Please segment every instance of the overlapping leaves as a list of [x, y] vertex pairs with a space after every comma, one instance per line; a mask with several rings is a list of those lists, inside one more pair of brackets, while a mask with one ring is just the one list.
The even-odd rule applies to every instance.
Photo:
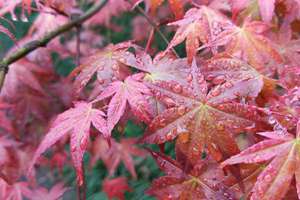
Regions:
[[299, 177], [300, 173], [299, 168], [299, 144], [300, 122], [298, 122], [297, 126], [297, 130], [296, 137], [289, 133], [284, 130], [276, 130], [272, 132], [263, 132], [257, 133], [263, 136], [267, 138], [267, 139], [252, 146], [247, 149], [223, 162], [223, 166], [226, 165], [230, 165], [238, 163], [258, 163], [271, 160], [271, 161], [260, 174], [257, 179], [256, 183], [252, 190], [252, 194], [251, 199], [255, 200], [262, 199], [283, 199], [287, 192], [294, 176], [295, 176], [296, 180], [296, 185], [299, 198]]
[[177, 145], [181, 150], [186, 153], [187, 157], [193, 162], [197, 161], [200, 157], [203, 151], [207, 151], [217, 160], [236, 153], [240, 151], [234, 141], [234, 133], [238, 133], [246, 128], [253, 128], [255, 121], [261, 120], [260, 112], [253, 106], [234, 102], [234, 100], [240, 97], [254, 97], [258, 95], [259, 87], [257, 92], [248, 83], [249, 77], [245, 78], [243, 84], [234, 85], [233, 79], [226, 82], [213, 88], [208, 93], [208, 86], [206, 81], [196, 65], [194, 60], [190, 74], [190, 86], [183, 86], [179, 83], [165, 82], [149, 85], [155, 95], [159, 99], [164, 99], [169, 98], [174, 102], [174, 106], [167, 109], [155, 118], [149, 126], [145, 135], [143, 141], [150, 143], [155, 143], [160, 144], [172, 140], [178, 136]]

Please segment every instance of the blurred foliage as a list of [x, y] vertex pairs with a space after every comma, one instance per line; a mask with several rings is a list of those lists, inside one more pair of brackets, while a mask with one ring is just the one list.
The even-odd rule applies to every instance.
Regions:
[[[144, 158], [135, 158], [136, 170], [138, 176], [136, 180], [132, 179], [127, 169], [121, 164], [116, 171], [114, 177], [124, 176], [128, 179], [131, 192], [125, 192], [126, 199], [135, 200], [150, 200], [155, 199], [145, 194], [145, 190], [150, 186], [153, 180], [162, 174], [151, 156], [148, 156]], [[87, 200], [107, 200], [106, 194], [101, 189], [103, 180], [108, 177], [107, 169], [100, 159], [92, 169], [88, 164], [90, 159], [90, 155], [86, 153], [84, 158], [87, 190]], [[105, 37], [104, 45], [111, 43], [117, 43], [132, 39], [131, 35], [132, 27], [131, 23], [133, 18], [138, 13], [132, 12], [127, 12], [118, 17], [113, 17], [111, 23], [120, 27], [122, 31], [115, 31], [111, 28], [103, 26], [94, 27], [94, 31]], [[48, 186], [52, 185], [56, 181], [62, 181], [71, 188], [69, 191], [64, 194], [64, 199], [76, 199], [76, 176], [75, 171], [71, 165], [65, 165], [63, 169], [63, 180], [59, 180], [62, 176], [56, 171], [52, 172], [48, 167], [41, 170], [42, 178], [38, 181], [43, 185]], [[9, 29], [16, 37], [19, 40], [24, 37], [37, 15], [36, 13], [30, 16], [28, 22], [16, 21], [12, 21], [10, 15], [7, 15], [6, 18], [13, 22], [13, 26], [1, 18], [0, 23]], [[65, 77], [75, 68], [75, 63], [74, 58], [70, 57], [62, 59], [58, 53], [54, 52], [52, 54], [52, 59], [56, 73]], [[121, 137], [140, 137], [143, 133], [145, 129], [145, 125], [136, 123], [130, 120], [126, 125], [123, 133], [119, 133], [115, 130], [113, 135], [117, 140]], [[7, 52], [15, 43], [5, 35], [0, 32], [0, 58], [4, 56]], [[157, 33], [155, 36], [152, 46], [160, 51], [166, 49], [166, 45]], [[165, 148], [166, 153], [174, 158], [174, 143], [166, 143]], [[184, 45], [179, 45], [176, 49], [180, 56], [185, 56]], [[159, 147], [156, 145], [144, 145], [154, 150], [159, 151]], [[52, 180], [47, 175], [51, 171], [58, 180]], [[171, 38], [174, 33], [166, 33], [167, 38]]]

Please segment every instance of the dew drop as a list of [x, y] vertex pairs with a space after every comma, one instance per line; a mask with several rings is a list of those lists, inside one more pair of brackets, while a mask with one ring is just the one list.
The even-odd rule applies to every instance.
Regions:
[[222, 123], [217, 123], [217, 127], [216, 127], [218, 131], [224, 131], [225, 129], [224, 124]]
[[220, 75], [216, 77], [215, 77], [212, 82], [214, 83], [212, 84], [217, 84], [215, 85], [221, 84], [225, 82], [225, 76], [224, 75]]
[[98, 72], [103, 70], [104, 68], [104, 66], [103, 65], [99, 65], [97, 69]]
[[249, 68], [248, 67], [243, 65], [241, 68], [241, 70], [246, 71], [248, 71]]
[[211, 91], [211, 95], [215, 97], [221, 94], [221, 90], [219, 88], [215, 88], [217, 89]]
[[227, 88], [229, 88], [233, 87], [233, 84], [231, 82], [227, 82], [223, 85]]
[[157, 91], [158, 92], [155, 92], [156, 97], [159, 98], [161, 97], [161, 92]]
[[172, 99], [168, 97], [166, 97], [165, 96], [164, 101], [167, 105], [169, 107], [175, 106], [176, 104], [176, 102]]
[[255, 156], [253, 161], [255, 162], [259, 162], [260, 160], [261, 159], [259, 155], [257, 155]]
[[127, 62], [126, 61], [124, 58], [120, 58], [119, 61], [123, 63]]
[[225, 192], [222, 194], [226, 197], [229, 197], [229, 194]]
[[80, 184], [80, 187], [83, 183], [83, 179], [81, 175], [77, 177], [77, 182], [79, 186]]
[[166, 124], [166, 119], [162, 119], [164, 118], [160, 119], [159, 123], [161, 127], [164, 127]]
[[194, 79], [193, 78], [192, 74], [188, 74], [187, 79], [188, 82], [190, 82]]
[[103, 79], [99, 79], [99, 77], [97, 80], [99, 84], [104, 84], [105, 81]]
[[251, 130], [256, 127], [256, 124], [254, 123], [251, 125], [244, 128], [247, 130]]
[[215, 76], [213, 75], [208, 75], [207, 78], [207, 80], [211, 81], [212, 80], [213, 80]]
[[115, 64], [113, 65], [112, 66], [112, 70], [117, 71], [118, 70], [118, 66], [119, 65]]
[[173, 137], [173, 132], [171, 130], [166, 136], [167, 141], [168, 140], [171, 140]]
[[271, 124], [272, 125], [276, 123], [276, 119], [272, 116], [268, 118], [270, 119], [268, 120], [269, 124]]
[[25, 14], [22, 14], [21, 17], [21, 21], [24, 22], [28, 22], [28, 19]]
[[182, 91], [182, 86], [178, 84], [177, 84], [173, 87], [173, 91], [177, 93], [183, 92]]
[[181, 106], [183, 105], [179, 106], [177, 111], [179, 115], [183, 115], [184, 114], [186, 109], [185, 106]]
[[265, 180], [269, 182], [269, 181], [273, 180], [272, 179], [271, 175], [267, 174], [264, 178]]
[[17, 21], [18, 20], [15, 14], [13, 13], [11, 13], [11, 16], [13, 21]]

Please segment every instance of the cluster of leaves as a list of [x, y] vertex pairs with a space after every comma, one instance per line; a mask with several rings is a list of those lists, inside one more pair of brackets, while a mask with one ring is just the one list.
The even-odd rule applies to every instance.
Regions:
[[[167, 4], [161, 0], [109, 0], [102, 10], [89, 19], [82, 26], [80, 34], [66, 34], [51, 41], [47, 47], [36, 50], [10, 65], [0, 96], [0, 199], [59, 199], [68, 188], [57, 182], [50, 190], [40, 184], [44, 177], [39, 169], [50, 167], [62, 171], [64, 166], [72, 164], [75, 168], [78, 186], [82, 187], [88, 181], [84, 172], [84, 155], [86, 151], [91, 155], [90, 166], [95, 166], [100, 159], [108, 170], [108, 175], [102, 183], [102, 188], [109, 198], [125, 199], [124, 191], [132, 191], [125, 176], [115, 176], [119, 164], [123, 162], [133, 179], [140, 179], [135, 169], [136, 160], [132, 156], [144, 158], [150, 153], [164, 175], [154, 180], [147, 193], [159, 199], [225, 199], [250, 199], [257, 200], [300, 199], [300, 41], [299, 36], [300, 0], [200, 0], [196, 1], [180, 0], [169, 0]], [[22, 44], [42, 38], [45, 34], [67, 22], [75, 15], [94, 4], [96, 0], [77, 1], [57, 0], [0, 0], [0, 14], [1, 20], [8, 12], [13, 20], [27, 20], [27, 16], [35, 12], [39, 13], [27, 33], [12, 50], [18, 49]], [[106, 27], [114, 31], [121, 31], [122, 27], [112, 23], [111, 18], [123, 12], [132, 12], [136, 6], [140, 11], [142, 5], [145, 9], [146, 19], [134, 15], [132, 40], [110, 45], [110, 36], [97, 34], [97, 27]], [[57, 52], [61, 58], [80, 57], [82, 64], [78, 66], [66, 77], [58, 75], [52, 53]], [[147, 21], [152, 20], [159, 25], [169, 23], [164, 32], [176, 32], [166, 48], [161, 51], [153, 39], [157, 27], [152, 27]], [[132, 139], [113, 132], [124, 132], [124, 127], [132, 120], [145, 129], [144, 133]], [[185, 42], [186, 56], [178, 57], [176, 46]], [[0, 30], [14, 40], [13, 31], [1, 25]], [[174, 144], [170, 156], [165, 149], [165, 144]], [[143, 149], [136, 144], [155, 144]], [[160, 152], [152, 150], [156, 143], [160, 148]], [[52, 175], [48, 175], [51, 179], [63, 181]], [[50, 149], [50, 155], [41, 156]]]

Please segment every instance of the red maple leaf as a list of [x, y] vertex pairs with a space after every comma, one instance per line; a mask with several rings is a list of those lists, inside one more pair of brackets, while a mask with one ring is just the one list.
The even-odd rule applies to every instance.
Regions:
[[169, 24], [170, 25], [174, 25], [179, 26], [174, 36], [167, 49], [167, 51], [185, 40], [186, 40], [186, 50], [189, 63], [191, 63], [193, 58], [196, 54], [197, 50], [201, 43], [205, 44], [205, 45], [210, 43], [216, 39], [220, 33], [224, 31], [228, 27], [232, 26], [231, 22], [227, 18], [217, 11], [205, 6], [201, 6], [199, 9], [193, 8], [187, 11], [183, 19]]
[[246, 8], [254, 8], [259, 7], [259, 11], [262, 19], [266, 22], [270, 22], [271, 21], [274, 14], [275, 8], [275, 0], [260, 0], [256, 1], [248, 0], [230, 0], [231, 6], [232, 7], [233, 19], [235, 19], [237, 15], [238, 15], [240, 11]]
[[257, 91], [253, 90], [247, 83], [249, 81], [248, 77], [240, 84], [236, 86], [230, 81], [212, 88], [209, 93], [207, 83], [193, 60], [191, 71], [190, 87], [188, 87], [177, 84], [157, 84], [148, 87], [154, 90], [154, 94], [160, 98], [158, 99], [163, 99], [167, 97], [173, 100], [175, 106], [167, 109], [155, 118], [147, 128], [143, 141], [149, 143], [155, 143], [160, 144], [172, 140], [178, 136], [177, 145], [187, 156], [190, 160], [194, 162], [198, 160], [205, 149], [217, 160], [218, 160], [238, 152], [240, 152], [233, 138], [234, 134], [246, 128], [254, 128], [254, 123], [262, 120], [261, 114], [256, 107], [234, 102], [237, 97], [236, 91], [240, 91], [238, 96], [253, 96], [257, 95]]
[[124, 193], [127, 191], [131, 191], [131, 188], [128, 186], [127, 181], [125, 177], [116, 177], [118, 178], [110, 179], [105, 179], [103, 182], [102, 190], [107, 194], [109, 200], [116, 198], [120, 200], [124, 200], [125, 198]]
[[144, 77], [144, 73], [139, 73], [128, 77], [123, 81], [115, 81], [110, 84], [103, 91], [94, 101], [95, 102], [100, 101], [109, 97], [112, 96], [109, 105], [108, 103], [107, 119], [107, 123], [108, 131], [111, 132], [114, 127], [118, 122], [124, 113], [125, 112], [126, 104], [129, 103], [132, 112], [140, 119], [145, 122], [149, 122], [151, 119], [150, 113], [151, 113], [150, 105], [147, 101], [146, 96], [151, 94], [150, 90], [140, 80]]
[[242, 26], [231, 26], [218, 35], [216, 39], [209, 44], [209, 46], [224, 45], [226, 49], [226, 53], [237, 56], [248, 62], [252, 65], [258, 69], [262, 69], [267, 70], [265, 66], [265, 62], [272, 60], [282, 64], [283, 60], [282, 57], [277, 48], [272, 42], [271, 40], [264, 36], [264, 32], [270, 28], [268, 25], [260, 21], [252, 21], [248, 18], [246, 18]]
[[86, 60], [84, 64], [83, 64], [77, 68], [72, 72], [71, 77], [75, 77], [76, 76], [74, 84], [75, 91], [78, 93], [86, 86], [92, 77], [96, 73], [97, 75], [97, 82], [102, 88], [106, 86], [110, 83], [113, 77], [121, 79], [125, 77], [129, 74], [126, 64], [126, 59], [130, 59], [134, 56], [132, 53], [128, 52], [128, 48], [132, 46], [132, 42], [124, 42], [117, 45], [110, 45], [103, 50], [90, 57]]
[[[175, 16], [176, 19], [179, 19], [183, 17], [184, 13], [184, 4], [182, 0], [168, 0], [168, 2], [172, 11]], [[149, 8], [150, 6], [150, 11], [153, 16], [155, 16], [157, 9], [157, 8], [163, 4], [164, 0], [139, 0], [138, 3], [142, 1], [144, 1]]]
[[47, 94], [44, 89], [43, 89], [39, 80], [37, 76], [35, 75], [44, 76], [50, 76], [48, 75], [52, 72], [47, 69], [43, 68], [30, 61], [26, 59], [22, 59], [17, 62], [10, 65], [10, 69], [6, 77], [1, 90], [0, 96], [8, 99], [11, 100], [18, 98], [19, 95], [20, 97], [20, 90], [25, 86], [35, 91], [45, 95]]
[[138, 156], [140, 157], [145, 155], [145, 152], [135, 146], [136, 140], [137, 139], [129, 139], [124, 138], [119, 142], [118, 142], [113, 139], [111, 139], [111, 145], [110, 147], [105, 139], [101, 137], [97, 137], [94, 143], [92, 151], [92, 157], [91, 164], [94, 165], [98, 159], [102, 159], [108, 170], [110, 177], [114, 175], [116, 169], [120, 163], [122, 161], [133, 177], [136, 178], [136, 174], [134, 166], [134, 161], [132, 156]]
[[69, 188], [64, 187], [64, 184], [62, 183], [58, 183], [55, 185], [49, 190], [43, 187], [41, 187], [34, 189], [32, 195], [30, 199], [33, 200], [42, 200], [40, 199], [47, 200], [57, 200], [61, 199], [63, 195], [68, 189]]
[[31, 198], [32, 196], [32, 192], [30, 188], [29, 189], [29, 184], [26, 182], [17, 182], [12, 184], [8, 184], [6, 181], [1, 178], [0, 179], [0, 189], [1, 187], [0, 197], [1, 199], [14, 200], [22, 200], [25, 198], [23, 197]]
[[206, 160], [201, 160], [196, 164], [191, 172], [186, 173], [183, 167], [176, 161], [162, 154], [155, 152], [151, 152], [153, 156], [161, 170], [165, 172], [166, 175], [154, 180], [151, 187], [147, 191], [148, 194], [156, 196], [159, 199], [208, 199], [221, 200], [234, 199], [234, 195], [232, 193], [222, 182], [225, 178], [223, 172], [219, 169], [217, 164]]
[[107, 131], [105, 119], [103, 117], [104, 113], [98, 109], [93, 108], [91, 103], [81, 102], [77, 102], [74, 107], [57, 116], [51, 127], [49, 131], [37, 149], [28, 172], [30, 177], [35, 163], [42, 153], [44, 153], [48, 148], [54, 144], [59, 140], [66, 135], [70, 135], [71, 151], [72, 158], [77, 174], [77, 178], [79, 185], [83, 183], [82, 164], [83, 155], [85, 150], [86, 150], [89, 138], [89, 130], [92, 124], [98, 131], [104, 134], [106, 138], [110, 137]]
[[264, 199], [268, 199], [272, 200], [283, 199], [287, 192], [294, 176], [296, 177], [296, 185], [298, 193], [298, 198], [300, 198], [299, 191], [299, 184], [300, 172], [298, 167], [299, 163], [299, 147], [300, 125], [300, 121], [298, 121], [296, 133], [296, 137], [289, 133], [284, 129], [271, 132], [261, 132], [257, 134], [269, 138], [252, 146], [238, 154], [228, 159], [222, 163], [223, 166], [241, 163], [259, 163], [271, 160], [271, 161], [260, 174], [252, 190], [252, 194], [251, 199], [255, 200]]

